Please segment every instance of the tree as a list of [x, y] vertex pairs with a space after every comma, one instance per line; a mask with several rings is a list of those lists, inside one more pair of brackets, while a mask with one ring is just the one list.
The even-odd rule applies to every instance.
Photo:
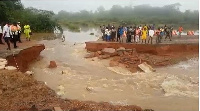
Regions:
[[39, 10], [35, 8], [29, 7], [31, 8], [24, 8], [20, 0], [8, 0], [4, 1], [0, 1], [0, 8], [1, 12], [0, 17], [0, 22], [4, 22], [8, 21], [12, 23], [13, 22], [21, 21], [22, 25], [27, 24], [31, 25], [32, 31], [39, 32], [53, 32], [54, 28], [58, 26], [58, 24], [51, 18], [55, 15], [52, 11], [40, 10]]

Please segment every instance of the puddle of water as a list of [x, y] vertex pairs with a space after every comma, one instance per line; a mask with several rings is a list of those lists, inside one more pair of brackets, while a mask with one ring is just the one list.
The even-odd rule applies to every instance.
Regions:
[[[163, 110], [178, 111], [176, 110], [186, 111], [190, 110], [197, 111], [198, 109], [198, 98], [199, 93], [198, 78], [198, 72], [199, 62], [198, 58], [189, 60], [172, 66], [157, 69], [157, 72], [151, 73], [132, 73], [123, 68], [115, 67], [109, 67], [108, 62], [110, 61], [106, 60], [101, 61], [95, 58], [93, 60], [89, 59], [84, 59], [84, 55], [88, 52], [84, 49], [85, 45], [84, 42], [97, 39], [97, 37], [89, 35], [91, 32], [96, 34], [95, 30], [93, 29], [87, 32], [75, 33], [64, 31], [64, 33], [67, 37], [65, 42], [61, 42], [59, 39], [51, 41], [41, 41], [47, 48], [41, 53], [42, 59], [31, 66], [33, 71], [35, 72], [35, 77], [37, 80], [46, 82], [48, 86], [56, 91], [63, 98], [75, 99], [87, 101], [87, 100], [100, 102], [102, 101], [109, 102], [113, 104], [118, 104], [122, 105], [133, 104], [140, 106], [143, 108], [150, 108], [156, 110]], [[55, 69], [47, 69], [50, 60], [56, 60], [58, 67]], [[74, 41], [76, 43], [74, 46]], [[191, 105], [184, 105], [189, 104]]]

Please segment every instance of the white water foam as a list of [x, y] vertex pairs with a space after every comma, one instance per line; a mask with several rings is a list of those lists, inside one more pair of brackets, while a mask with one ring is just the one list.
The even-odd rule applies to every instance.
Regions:
[[169, 76], [165, 79], [161, 85], [165, 93], [165, 96], [176, 96], [174, 95], [181, 96], [194, 97], [198, 98], [199, 93], [197, 89], [198, 89], [198, 84], [191, 83], [191, 81], [187, 80], [189, 81], [181, 79], [173, 75], [174, 76]]

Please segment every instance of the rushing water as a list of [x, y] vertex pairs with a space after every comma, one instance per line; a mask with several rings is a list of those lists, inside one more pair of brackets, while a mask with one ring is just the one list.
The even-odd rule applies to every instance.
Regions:
[[[62, 43], [60, 39], [48, 41], [46, 40], [40, 42], [45, 44], [46, 48], [41, 54], [40, 60], [34, 63], [31, 68], [35, 73], [35, 78], [38, 80], [43, 81], [51, 88], [57, 92], [63, 98], [82, 100], [86, 101], [86, 100], [99, 102], [103, 101], [113, 103], [111, 104], [129, 105], [131, 104], [140, 106], [143, 108], [148, 108], [153, 109], [156, 111], [198, 111], [199, 87], [199, 71], [198, 69], [199, 65], [199, 61], [197, 57], [192, 59], [175, 65], [162, 68], [156, 69], [157, 71], [153, 73], [132, 73], [123, 68], [117, 67], [108, 67], [109, 60], [101, 60], [101, 61], [96, 58], [92, 59], [85, 59], [84, 56], [88, 52], [84, 49], [85, 47], [84, 42], [88, 41], [97, 40], [97, 36], [98, 34], [97, 30], [92, 29], [84, 32], [78, 33], [73, 33], [68, 31], [64, 31], [64, 35], [66, 36], [66, 41]], [[58, 67], [54, 69], [47, 68], [50, 60], [53, 60], [57, 62]], [[96, 35], [88, 35], [93, 32]]]

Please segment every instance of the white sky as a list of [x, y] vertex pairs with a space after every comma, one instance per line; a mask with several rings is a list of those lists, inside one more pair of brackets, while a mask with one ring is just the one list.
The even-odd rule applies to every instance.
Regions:
[[56, 13], [60, 11], [60, 10], [64, 10], [70, 12], [76, 12], [82, 10], [86, 10], [91, 11], [91, 10], [95, 11], [99, 6], [103, 6], [105, 9], [109, 9], [114, 5], [128, 6], [132, 4], [133, 6], [145, 4], [148, 4], [152, 6], [157, 6], [161, 7], [165, 5], [171, 4], [179, 2], [182, 6], [180, 8], [181, 11], [190, 10], [199, 10], [199, 0], [22, 0], [23, 5], [26, 7], [32, 7], [40, 9], [49, 10], [53, 11]]

